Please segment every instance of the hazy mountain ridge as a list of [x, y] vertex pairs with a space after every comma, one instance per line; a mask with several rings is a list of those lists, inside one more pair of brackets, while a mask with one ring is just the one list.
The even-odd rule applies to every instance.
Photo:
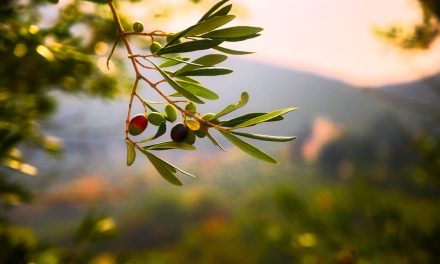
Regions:
[[[203, 80], [206, 85], [220, 94], [221, 99], [199, 107], [201, 111], [214, 112], [220, 109], [225, 105], [236, 101], [242, 91], [248, 91], [252, 98], [247, 106], [231, 114], [231, 118], [247, 112], [268, 111], [293, 106], [301, 109], [288, 114], [285, 121], [275, 124], [268, 124], [248, 131], [279, 135], [299, 135], [310, 126], [317, 117], [324, 116], [343, 126], [345, 130], [357, 133], [363, 133], [380, 117], [386, 115], [395, 116], [406, 128], [411, 129], [421, 120], [421, 116], [398, 108], [386, 101], [379, 100], [362, 89], [358, 89], [339, 81], [308, 73], [278, 68], [264, 64], [236, 59], [232, 59], [222, 66], [233, 68], [235, 72], [231, 75]], [[54, 180], [62, 182], [67, 179], [97, 171], [105, 175], [114, 175], [125, 169], [125, 146], [123, 142], [123, 132], [127, 104], [126, 98], [114, 101], [105, 101], [83, 97], [68, 97], [60, 94], [60, 112], [49, 124], [48, 133], [61, 138], [64, 142], [66, 151], [62, 159], [53, 159], [40, 155], [31, 155], [31, 162], [41, 168], [43, 173], [54, 174]], [[401, 92], [407, 96], [417, 90], [418, 97], [424, 97], [426, 86], [418, 82], [384, 87], [383, 89], [397, 95]], [[197, 147], [205, 151], [218, 151], [205, 140], [198, 140]], [[129, 174], [144, 168], [145, 160], [124, 172]], [[168, 153], [162, 154], [173, 160], [181, 154]], [[427, 92], [428, 97], [433, 97]], [[154, 133], [153, 129], [148, 133]]]

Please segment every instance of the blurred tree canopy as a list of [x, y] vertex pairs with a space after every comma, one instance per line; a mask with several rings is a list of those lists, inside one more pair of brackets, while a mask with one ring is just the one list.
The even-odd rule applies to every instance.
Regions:
[[379, 29], [375, 32], [381, 37], [404, 49], [428, 49], [431, 45], [438, 37], [440, 33], [440, 2], [436, 0], [418, 0], [422, 11], [422, 18], [420, 22], [410, 28], [397, 25]]

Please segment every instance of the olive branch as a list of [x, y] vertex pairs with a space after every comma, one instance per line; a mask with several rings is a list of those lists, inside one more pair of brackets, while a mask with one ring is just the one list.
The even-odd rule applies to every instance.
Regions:
[[[112, 0], [108, 0], [108, 4], [111, 10], [118, 32], [118, 37], [113, 46], [107, 61], [108, 62], [114, 52], [119, 41], [123, 42], [135, 73], [135, 78], [129, 99], [125, 130], [125, 139], [127, 150], [127, 166], [132, 165], [136, 158], [136, 149], [144, 154], [163, 178], [175, 185], [183, 185], [176, 175], [177, 171], [192, 177], [196, 177], [151, 153], [155, 151], [174, 149], [193, 150], [196, 138], [206, 138], [221, 149], [225, 150], [212, 135], [209, 130], [216, 130], [229, 141], [243, 151], [255, 158], [271, 163], [278, 163], [275, 159], [238, 137], [243, 137], [267, 141], [283, 142], [292, 140], [297, 137], [273, 136], [241, 132], [236, 129], [249, 127], [265, 122], [283, 121], [283, 115], [298, 108], [286, 108], [267, 113], [250, 113], [227, 120], [219, 120], [224, 116], [246, 105], [249, 100], [248, 92], [242, 92], [240, 99], [237, 103], [228, 105], [218, 112], [203, 114], [197, 111], [197, 104], [204, 104], [201, 98], [209, 100], [215, 100], [219, 98], [218, 94], [204, 86], [193, 77], [202, 76], [216, 76], [232, 73], [231, 69], [215, 66], [228, 58], [223, 54], [236, 55], [244, 55], [252, 52], [234, 50], [219, 46], [225, 42], [233, 42], [242, 41], [260, 36], [262, 28], [246, 26], [222, 27], [234, 19], [235, 15], [230, 15], [232, 4], [226, 5], [229, 0], [219, 1], [210, 9], [193, 25], [175, 34], [157, 30], [150, 32], [144, 32], [143, 22], [134, 22], [132, 31], [125, 30]], [[149, 54], [134, 54], [128, 36], [140, 36], [147, 37], [151, 43]], [[141, 81], [146, 83], [163, 98], [164, 102], [151, 102], [143, 98], [138, 94], [137, 89]], [[166, 123], [176, 123], [179, 111], [183, 120], [171, 129], [171, 140], [149, 145], [144, 145], [166, 134]], [[141, 134], [146, 128], [149, 123], [158, 127], [155, 135], [139, 141], [134, 140], [129, 136]], [[213, 49], [221, 53], [209, 54], [193, 60], [179, 54]], [[135, 99], [139, 100], [144, 109], [144, 113], [132, 117], [132, 107]], [[151, 70], [158, 72], [163, 78], [154, 82], [140, 70], [146, 71]], [[171, 94], [165, 94], [159, 86], [167, 83], [175, 92]], [[155, 104], [166, 104], [162, 112], [156, 109]], [[161, 60], [160, 64], [152, 60]], [[174, 100], [180, 97], [185, 99]], [[164, 43], [163, 47], [160, 42]]]

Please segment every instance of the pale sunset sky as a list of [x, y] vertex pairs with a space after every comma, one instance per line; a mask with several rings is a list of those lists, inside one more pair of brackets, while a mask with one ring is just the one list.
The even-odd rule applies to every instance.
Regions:
[[[345, 81], [351, 84], [361, 86], [372, 86], [411, 81], [440, 72], [440, 41], [436, 41], [430, 50], [417, 52], [405, 52], [377, 38], [373, 32], [373, 27], [384, 26], [399, 23], [410, 26], [421, 18], [421, 12], [416, 0], [271, 0], [232, 0], [231, 2], [245, 10], [245, 14], [238, 14], [239, 22], [234, 24], [260, 26], [265, 29], [261, 37], [243, 42], [224, 45], [238, 49], [252, 50], [257, 53], [241, 58], [264, 62], [282, 67], [311, 72]], [[166, 29], [174, 31], [191, 24], [208, 6], [182, 10], [167, 21]], [[133, 16], [145, 17], [145, 10], [130, 8]], [[181, 3], [187, 3], [188, 0], [162, 0], [160, 4]], [[147, 1], [145, 8], [153, 8], [155, 1]], [[205, 1], [205, 5], [212, 5], [213, 1]]]

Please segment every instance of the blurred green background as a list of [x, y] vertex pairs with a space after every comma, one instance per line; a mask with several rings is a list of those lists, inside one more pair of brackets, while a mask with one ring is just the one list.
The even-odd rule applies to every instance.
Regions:
[[[181, 177], [185, 185], [179, 188], [166, 183], [145, 159], [139, 158], [134, 167], [126, 168], [123, 134], [128, 95], [133, 77], [130, 69], [124, 65], [124, 49], [118, 48], [108, 71], [105, 67], [106, 57], [117, 34], [107, 6], [87, 1], [25, 1], [5, 0], [0, 5], [0, 263], [311, 263], [437, 263], [440, 256], [440, 153], [439, 129], [440, 74], [424, 74], [410, 81], [394, 76], [385, 83], [371, 87], [315, 69], [291, 67], [258, 57], [229, 59], [224, 65], [235, 69], [234, 75], [203, 80], [221, 95], [220, 101], [202, 107], [202, 111], [213, 112], [236, 100], [242, 90], [248, 91], [252, 97], [246, 111], [262, 111], [290, 106], [301, 107], [300, 111], [293, 112], [279, 125], [268, 124], [252, 132], [299, 136], [296, 140], [288, 144], [257, 144], [276, 157], [281, 165], [275, 166], [259, 163], [226, 143], [227, 152], [222, 153], [201, 139], [196, 143], [198, 150], [193, 152], [177, 151], [161, 155], [198, 176], [195, 180]], [[418, 22], [404, 27], [384, 25], [373, 31], [366, 30], [376, 41], [411, 58], [428, 54], [438, 47], [440, 8], [436, 1], [420, 0], [413, 3], [419, 11]], [[130, 9], [143, 8], [147, 30], [174, 26], [166, 25], [183, 14], [201, 13], [216, 1], [179, 1], [174, 5], [166, 1], [118, 1], [126, 26], [131, 25]], [[246, 1], [237, 1], [236, 13], [247, 19], [255, 8]], [[148, 46], [148, 42], [138, 39], [139, 51]], [[248, 49], [260, 48], [250, 40]], [[285, 55], [301, 51], [284, 49]], [[144, 91], [147, 97], [155, 99], [150, 91]]]

